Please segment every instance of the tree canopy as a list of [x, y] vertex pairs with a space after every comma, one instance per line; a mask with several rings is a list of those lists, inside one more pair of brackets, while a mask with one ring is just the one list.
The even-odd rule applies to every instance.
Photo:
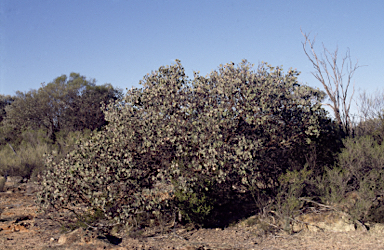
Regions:
[[25, 93], [18, 91], [12, 103], [5, 108], [6, 116], [3, 123], [14, 131], [19, 131], [27, 129], [42, 129], [46, 131], [48, 137], [55, 140], [55, 134], [60, 131], [76, 131], [86, 129], [98, 129], [105, 125], [104, 115], [100, 109], [102, 102], [107, 103], [112, 100], [116, 100], [122, 97], [122, 90], [113, 88], [111, 84], [106, 84], [98, 86], [94, 79], [87, 80], [86, 77], [76, 73], [71, 73], [69, 77], [65, 75], [58, 77], [48, 84], [44, 84], [37, 90], [31, 90]]

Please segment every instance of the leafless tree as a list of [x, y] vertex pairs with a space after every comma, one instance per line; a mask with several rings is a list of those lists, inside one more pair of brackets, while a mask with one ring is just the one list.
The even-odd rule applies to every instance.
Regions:
[[333, 110], [335, 118], [340, 127], [347, 135], [351, 134], [352, 128], [351, 124], [352, 124], [350, 112], [350, 107], [355, 90], [355, 86], [352, 87], [352, 92], [348, 97], [348, 92], [350, 87], [352, 78], [356, 70], [360, 67], [357, 62], [353, 66], [349, 49], [347, 51], [345, 55], [341, 60], [341, 63], [338, 62], [338, 48], [332, 53], [323, 45], [323, 57], [319, 57], [314, 48], [315, 40], [316, 36], [311, 40], [308, 35], [301, 30], [302, 35], [304, 36], [305, 40], [302, 44], [305, 53], [312, 64], [315, 70], [312, 74], [323, 86], [328, 96], [332, 103], [323, 104], [328, 106]]
[[369, 94], [365, 91], [361, 92], [358, 97], [357, 103], [359, 114], [359, 122], [356, 128], [356, 135], [360, 136], [367, 135], [371, 135], [379, 131], [384, 132], [384, 92], [378, 89], [373, 94]]
[[380, 117], [380, 115], [383, 115], [384, 111], [384, 92], [378, 89], [373, 93], [375, 94], [369, 94], [365, 91], [363, 91], [359, 94], [358, 99], [357, 105], [359, 110], [360, 120], [364, 120], [363, 121]]

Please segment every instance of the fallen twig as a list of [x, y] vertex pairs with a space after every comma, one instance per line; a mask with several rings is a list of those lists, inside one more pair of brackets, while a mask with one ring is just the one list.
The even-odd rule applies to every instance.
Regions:
[[302, 197], [300, 197], [299, 200], [301, 200], [313, 203], [319, 206], [331, 209], [332, 210], [338, 211], [338, 212], [340, 211], [335, 208], [331, 206], [322, 204], [306, 198]]

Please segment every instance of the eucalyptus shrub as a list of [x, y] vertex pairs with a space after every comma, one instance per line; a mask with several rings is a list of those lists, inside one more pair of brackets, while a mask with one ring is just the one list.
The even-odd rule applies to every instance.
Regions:
[[300, 86], [297, 81], [298, 71], [290, 69], [285, 75], [281, 69], [262, 63], [256, 70], [245, 60], [236, 67], [232, 64], [220, 65], [219, 69], [204, 78], [195, 71], [193, 80], [188, 79], [179, 60], [175, 65], [164, 67], [145, 76], [141, 83], [143, 87], [130, 89], [123, 100], [102, 107], [108, 124], [103, 131], [93, 134], [91, 139], [79, 142], [78, 147], [59, 163], [55, 163], [51, 156], [47, 157], [47, 172], [42, 181], [43, 187], [38, 200], [44, 210], [67, 208], [77, 214], [82, 212], [73, 208], [83, 204], [94, 212], [103, 211], [107, 222], [95, 221], [93, 226], [104, 227], [131, 222], [136, 215], [145, 212], [161, 213], [168, 209], [179, 209], [189, 218], [197, 218], [199, 214], [207, 216], [213, 207], [224, 199], [229, 191], [240, 190], [251, 191], [256, 198], [260, 191], [278, 186], [280, 175], [295, 166], [294, 152], [300, 151], [317, 138], [320, 132], [319, 119], [323, 114], [319, 101], [324, 96], [321, 92], [306, 86]]

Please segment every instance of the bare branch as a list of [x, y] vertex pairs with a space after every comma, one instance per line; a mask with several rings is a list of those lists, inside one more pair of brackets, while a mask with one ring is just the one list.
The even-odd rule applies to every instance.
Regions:
[[[351, 127], [350, 108], [353, 96], [355, 92], [355, 87], [354, 85], [350, 96], [348, 93], [353, 76], [356, 70], [360, 67], [357, 60], [356, 65], [352, 65], [349, 47], [340, 64], [338, 64], [338, 48], [336, 48], [334, 52], [330, 52], [323, 43], [323, 54], [324, 58], [319, 58], [314, 48], [314, 45], [316, 36], [311, 40], [308, 35], [301, 30], [301, 32], [305, 39], [302, 43], [304, 51], [315, 70], [316, 71], [311, 72], [314, 77], [322, 84], [332, 104], [325, 104], [333, 110], [335, 118], [339, 125], [347, 135], [351, 133]], [[347, 71], [347, 78], [345, 83], [344, 81], [344, 71], [345, 67]]]

